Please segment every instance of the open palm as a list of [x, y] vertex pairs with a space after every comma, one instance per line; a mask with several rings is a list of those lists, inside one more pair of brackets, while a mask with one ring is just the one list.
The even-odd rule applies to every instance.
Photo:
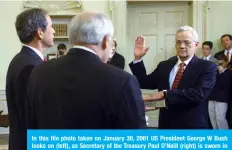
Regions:
[[136, 60], [138, 60], [142, 58], [147, 52], [149, 48], [148, 46], [146, 49], [145, 44], [145, 40], [143, 36], [138, 36], [135, 41], [134, 52], [135, 61]]

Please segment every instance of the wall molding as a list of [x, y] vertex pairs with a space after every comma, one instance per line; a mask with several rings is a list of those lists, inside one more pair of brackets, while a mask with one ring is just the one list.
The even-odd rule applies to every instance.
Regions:
[[[115, 36], [118, 42], [118, 51], [125, 56], [126, 62], [128, 64], [130, 60], [130, 54], [132, 50], [129, 49], [131, 46], [128, 45], [127, 34], [127, 28], [128, 30], [127, 21], [129, 20], [127, 15], [127, 11], [128, 7], [127, 4], [128, 0], [116, 1], [118, 0], [110, 0], [109, 2], [110, 8], [109, 6], [111, 16], [115, 29]], [[197, 32], [199, 36], [199, 40], [200, 44], [208, 38], [208, 31], [207, 27], [208, 17], [208, 4], [209, 0], [195, 1], [188, 0], [191, 4], [192, 2], [192, 10], [190, 9], [192, 15], [191, 22], [192, 22], [192, 26]], [[197, 51], [196, 55], [199, 56], [201, 55], [201, 51]], [[124, 67], [126, 71], [130, 72], [130, 70], [128, 67]]]
[[6, 99], [6, 95], [5, 90], [0, 90], [0, 100], [5, 100]]
[[44, 1], [36, 0], [30, 1], [32, 0], [27, 0], [23, 2], [23, 9], [38, 8], [42, 8], [48, 11], [49, 13], [49, 15], [74, 15], [82, 10], [82, 4], [81, 0], [68, 0], [58, 1], [55, 3], [52, 1]]

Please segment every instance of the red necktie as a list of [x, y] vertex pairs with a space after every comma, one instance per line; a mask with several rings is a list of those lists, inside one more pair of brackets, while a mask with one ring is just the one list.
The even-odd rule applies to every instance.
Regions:
[[184, 70], [185, 63], [183, 61], [180, 65], [179, 63], [179, 68], [174, 80], [172, 87], [172, 89], [177, 89], [178, 86], [183, 74]]
[[230, 53], [231, 52], [227, 51], [227, 57], [229, 63], [230, 61]]

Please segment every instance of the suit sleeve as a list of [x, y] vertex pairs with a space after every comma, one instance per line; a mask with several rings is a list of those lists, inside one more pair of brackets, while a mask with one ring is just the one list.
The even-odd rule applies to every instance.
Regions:
[[186, 89], [176, 89], [168, 90], [167, 93], [167, 105], [180, 104], [198, 104], [205, 100], [210, 94], [215, 84], [216, 80], [217, 69], [215, 64], [211, 63], [203, 70], [205, 70], [201, 75], [199, 79], [198, 79], [195, 87]]
[[[18, 112], [22, 112], [22, 114], [18, 114], [22, 123], [25, 123], [26, 121], [26, 117], [25, 119], [26, 111], [25, 113], [26, 108], [27, 94], [26, 89], [27, 89], [29, 77], [34, 67], [33, 65], [28, 65], [30, 66], [25, 67], [20, 73], [16, 81], [16, 88], [15, 86], [17, 93], [18, 96], [19, 94], [19, 98], [16, 101], [16, 105], [14, 105], [18, 107], [16, 108], [21, 110]], [[25, 127], [26, 129], [26, 126]]]
[[134, 64], [133, 63], [132, 61], [129, 65], [131, 70], [133, 74], [134, 75], [135, 75], [139, 83], [141, 89], [157, 89], [158, 85], [157, 86], [157, 81], [159, 78], [158, 70], [160, 63], [158, 66], [151, 74], [147, 75], [145, 67], [143, 61], [139, 62]]
[[139, 86], [135, 78], [134, 77], [130, 77], [123, 88], [122, 89], [119, 93], [116, 100], [118, 104], [117, 104], [112, 108], [116, 108], [114, 110], [114, 127], [118, 129], [143, 129], [147, 128], [145, 117], [145, 111], [144, 104]]

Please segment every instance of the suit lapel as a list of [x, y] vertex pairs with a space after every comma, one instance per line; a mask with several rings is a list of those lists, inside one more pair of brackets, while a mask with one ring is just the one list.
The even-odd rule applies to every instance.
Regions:
[[186, 67], [180, 82], [178, 88], [182, 88], [185, 87], [184, 83], [188, 83], [189, 81], [190, 79], [191, 81], [191, 76], [194, 75], [192, 76], [196, 75], [196, 70], [198, 69], [197, 66], [198, 62], [198, 58], [195, 56], [194, 55], [192, 59]]

